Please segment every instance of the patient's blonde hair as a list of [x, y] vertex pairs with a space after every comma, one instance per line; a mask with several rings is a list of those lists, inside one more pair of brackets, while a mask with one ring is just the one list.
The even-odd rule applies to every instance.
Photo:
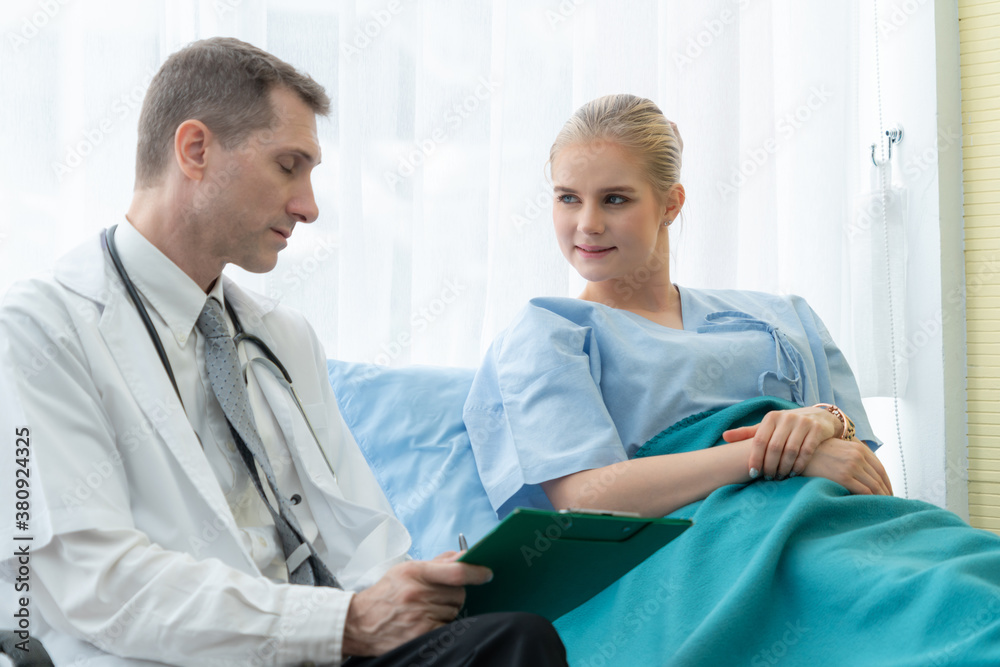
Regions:
[[622, 145], [640, 159], [651, 185], [662, 194], [666, 194], [673, 185], [679, 182], [682, 144], [675, 124], [667, 120], [661, 110], [650, 100], [630, 94], [617, 94], [597, 98], [579, 108], [565, 124], [550, 149], [549, 166], [554, 166], [558, 153], [568, 145], [603, 140], [611, 140]]

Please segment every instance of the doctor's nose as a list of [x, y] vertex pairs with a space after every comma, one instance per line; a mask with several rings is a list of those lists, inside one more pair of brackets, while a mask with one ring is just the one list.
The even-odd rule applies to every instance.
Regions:
[[289, 202], [287, 209], [291, 217], [297, 222], [311, 223], [318, 218], [318, 206], [316, 203], [311, 182], [308, 182], [301, 188]]

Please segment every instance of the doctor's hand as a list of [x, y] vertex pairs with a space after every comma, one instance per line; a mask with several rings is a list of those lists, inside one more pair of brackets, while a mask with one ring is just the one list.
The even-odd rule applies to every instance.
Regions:
[[722, 438], [729, 443], [753, 438], [748, 465], [751, 477], [762, 475], [767, 479], [781, 479], [802, 474], [819, 445], [826, 440], [840, 435], [843, 431], [843, 425], [838, 418], [825, 409], [813, 407], [805, 407], [789, 410], [770, 411], [759, 424], [727, 430]]
[[465, 599], [464, 585], [484, 584], [492, 578], [492, 572], [487, 568], [453, 561], [459, 555], [454, 552], [446, 552], [430, 561], [409, 561], [395, 565], [373, 586], [354, 595], [348, 609], [344, 632], [343, 656], [378, 656], [454, 620]]
[[872, 451], [864, 443], [833, 438], [822, 442], [802, 474], [812, 477], [824, 477], [840, 484], [846, 488], [853, 494], [876, 495], [893, 495], [890, 480], [882, 464]]

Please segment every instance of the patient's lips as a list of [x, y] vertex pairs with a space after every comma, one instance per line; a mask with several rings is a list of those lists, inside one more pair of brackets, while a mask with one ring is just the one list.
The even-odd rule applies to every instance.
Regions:
[[611, 251], [617, 248], [614, 246], [595, 246], [583, 244], [576, 245], [576, 249], [580, 255], [586, 258], [599, 258], [608, 255]]

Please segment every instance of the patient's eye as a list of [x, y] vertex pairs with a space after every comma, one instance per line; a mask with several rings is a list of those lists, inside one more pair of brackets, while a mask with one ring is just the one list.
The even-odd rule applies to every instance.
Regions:
[[606, 202], [613, 205], [618, 205], [626, 203], [628, 199], [620, 195], [612, 194], [607, 196]]
[[279, 160], [278, 164], [282, 172], [286, 174], [292, 174], [293, 172], [294, 162], [280, 162]]
[[561, 203], [567, 204], [580, 202], [577, 196], [572, 194], [561, 194], [556, 196], [556, 202]]

